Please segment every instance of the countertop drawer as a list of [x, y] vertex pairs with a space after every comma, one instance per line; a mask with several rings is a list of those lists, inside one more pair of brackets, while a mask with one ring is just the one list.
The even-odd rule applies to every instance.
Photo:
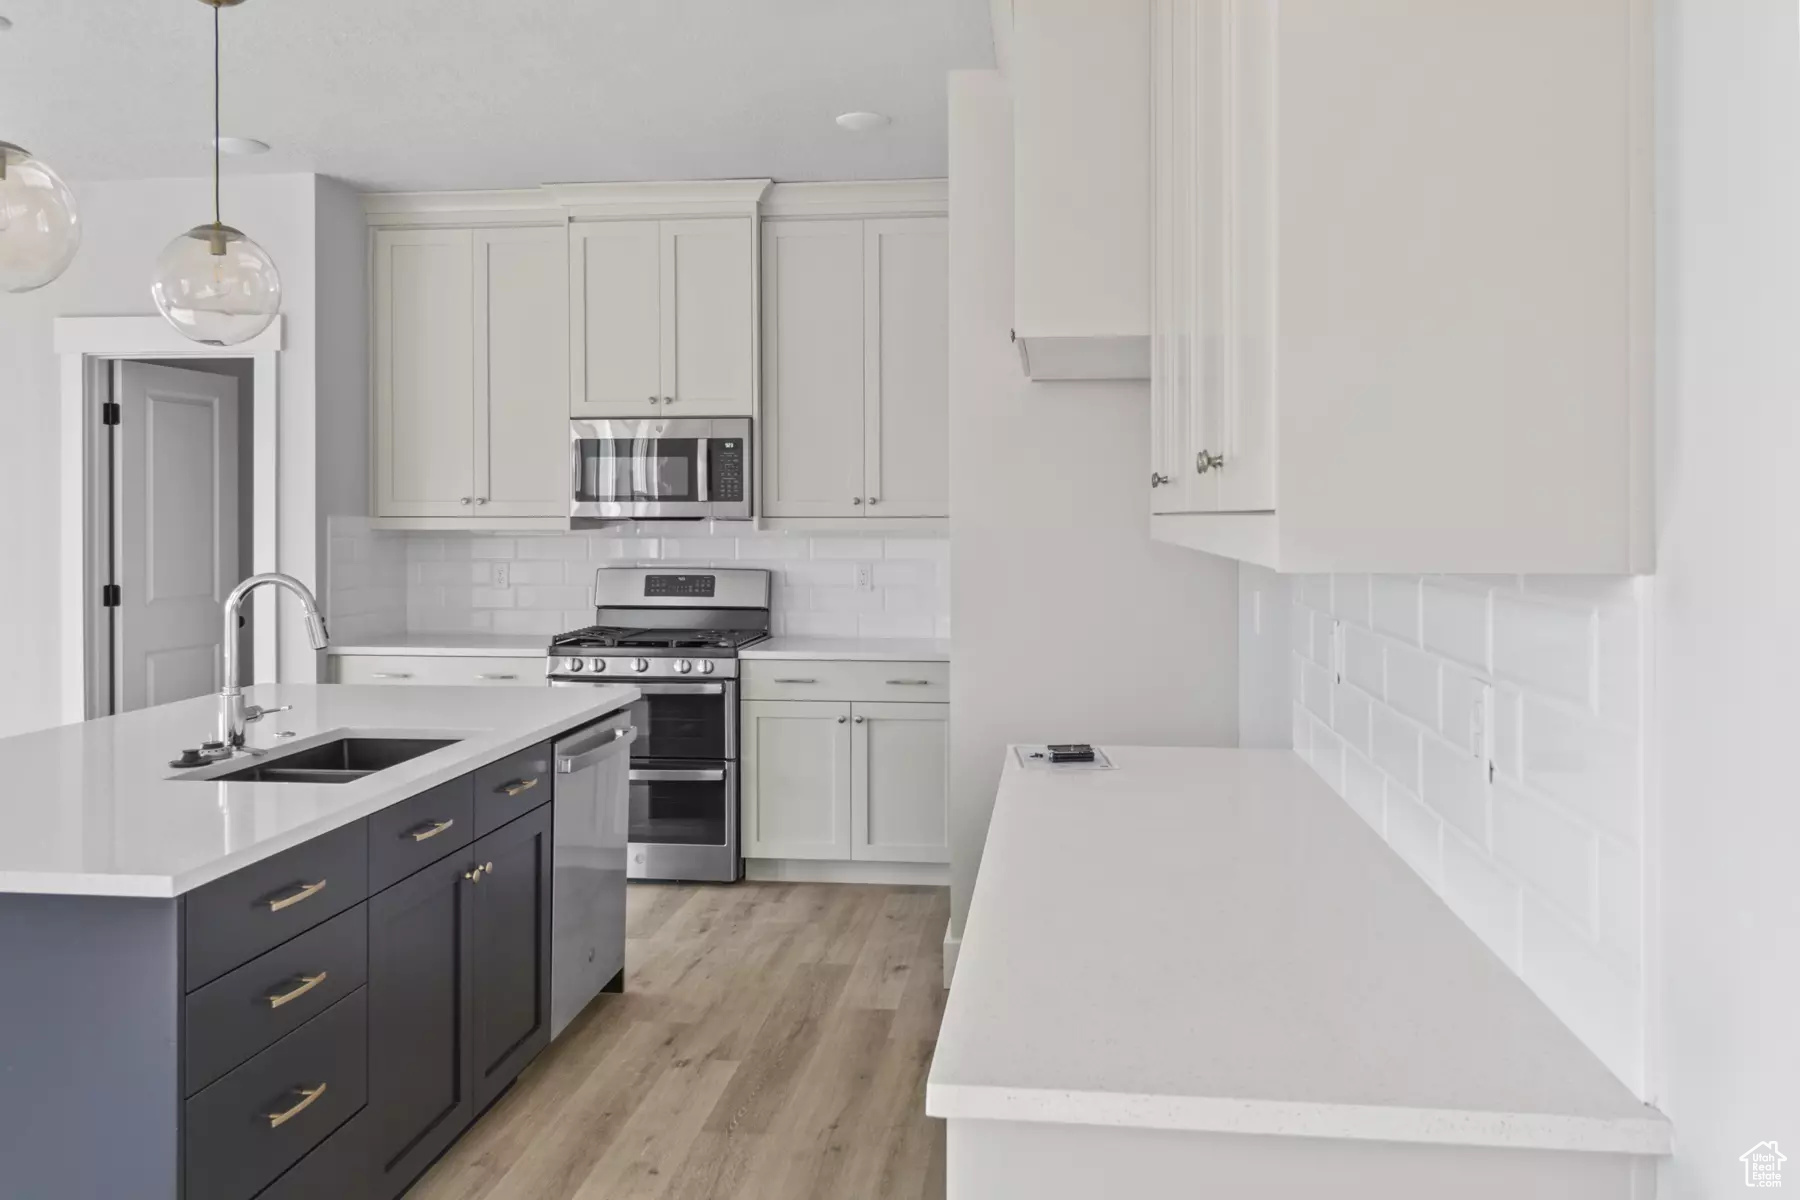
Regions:
[[474, 835], [481, 836], [551, 800], [554, 780], [552, 769], [553, 743], [547, 741], [478, 769], [474, 774]]
[[472, 776], [464, 776], [382, 810], [369, 818], [369, 890], [373, 894], [401, 880], [456, 849], [468, 844], [474, 836], [474, 793]]
[[185, 1200], [243, 1200], [268, 1185], [365, 1105], [367, 1093], [367, 988], [360, 989], [185, 1102]]
[[741, 697], [746, 700], [816, 700], [882, 702], [946, 702], [949, 697], [949, 663], [933, 661], [885, 662], [879, 661], [780, 660], [740, 660]]
[[337, 683], [360, 684], [499, 686], [547, 686], [546, 658], [541, 655], [533, 657], [451, 656], [427, 655], [412, 656], [348, 655], [331, 658], [333, 677]]
[[218, 979], [186, 997], [184, 1008], [185, 1092], [191, 1096], [362, 986], [367, 980], [367, 906], [357, 905]]
[[185, 907], [186, 987], [189, 992], [367, 898], [368, 851], [365, 821], [356, 821], [199, 888], [187, 897]]

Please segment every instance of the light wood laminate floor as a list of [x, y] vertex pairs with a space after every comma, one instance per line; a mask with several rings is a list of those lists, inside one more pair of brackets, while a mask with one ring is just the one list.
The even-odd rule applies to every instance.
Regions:
[[748, 1200], [932, 1198], [944, 1195], [944, 1127], [924, 1114], [925, 1082], [942, 1014], [941, 950], [949, 903], [944, 889], [746, 882], [729, 888], [634, 884], [630, 890], [626, 993], [601, 997], [407, 1195], [414, 1200], [610, 1200], [732, 1198]]

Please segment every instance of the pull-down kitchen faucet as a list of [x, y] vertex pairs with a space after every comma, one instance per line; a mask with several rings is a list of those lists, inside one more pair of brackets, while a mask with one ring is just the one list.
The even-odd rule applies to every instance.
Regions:
[[254, 575], [241, 581], [229, 594], [224, 604], [224, 634], [221, 645], [222, 677], [216, 738], [228, 752], [243, 747], [248, 723], [278, 709], [264, 709], [258, 706], [246, 706], [238, 680], [237, 653], [238, 614], [243, 599], [257, 587], [267, 584], [276, 585], [294, 593], [303, 606], [310, 643], [314, 650], [323, 650], [327, 645], [328, 631], [313, 594], [302, 582], [287, 574], [274, 572]]

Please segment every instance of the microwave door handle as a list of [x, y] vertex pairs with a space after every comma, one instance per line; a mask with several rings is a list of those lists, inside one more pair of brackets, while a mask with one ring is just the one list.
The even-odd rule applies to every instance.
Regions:
[[701, 503], [710, 503], [710, 482], [709, 459], [710, 436], [702, 436], [696, 440], [696, 500]]

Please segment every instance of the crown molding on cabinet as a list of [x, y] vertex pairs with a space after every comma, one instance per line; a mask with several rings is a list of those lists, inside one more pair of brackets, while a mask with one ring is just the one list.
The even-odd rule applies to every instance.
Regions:
[[574, 218], [717, 216], [757, 216], [759, 203], [773, 183], [768, 179], [678, 182], [648, 182], [544, 185], [542, 190]]
[[566, 221], [566, 214], [556, 200], [540, 189], [516, 189], [512, 190], [385, 193], [372, 193], [362, 196], [367, 223], [372, 227], [556, 224]]
[[774, 184], [768, 191], [761, 204], [762, 216], [770, 218], [901, 216], [938, 216], [948, 213], [948, 182], [942, 178], [878, 181], [854, 181]]

